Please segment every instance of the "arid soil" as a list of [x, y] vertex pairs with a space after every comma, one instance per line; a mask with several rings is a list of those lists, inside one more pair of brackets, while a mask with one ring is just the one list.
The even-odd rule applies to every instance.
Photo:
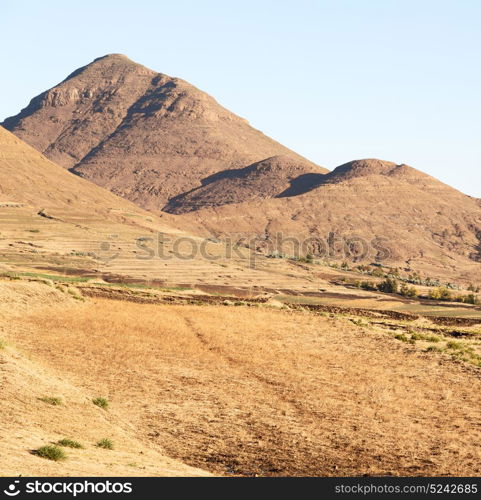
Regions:
[[[132, 473], [163, 474], [165, 464], [154, 459], [154, 453], [219, 475], [480, 475], [480, 368], [393, 338], [387, 326], [363, 324], [335, 314], [325, 316], [306, 311], [285, 311], [263, 305], [232, 307], [209, 305], [151, 305], [101, 299], [76, 300], [57, 298], [55, 289], [46, 284], [4, 284], [3, 295], [10, 294], [9, 314], [19, 313], [0, 333], [11, 345], [2, 351], [2, 378], [10, 389], [1, 404], [13, 410], [3, 413], [2, 425], [10, 431], [1, 435], [15, 461], [2, 455], [17, 472], [47, 471], [52, 474], [92, 472], [91, 460], [102, 460], [107, 451], [88, 446], [87, 451], [77, 450], [65, 463], [51, 464], [29, 453], [30, 448], [66, 437], [90, 444], [101, 434], [118, 442], [114, 465], [101, 465], [99, 471], [126, 472], [126, 461], [138, 464]], [[30, 308], [17, 300], [19, 290], [10, 287], [27, 287], [29, 305], [39, 298], [39, 286], [51, 298], [41, 307]], [[37, 382], [26, 387], [20, 374], [11, 368], [19, 356], [29, 359], [27, 367]], [[62, 395], [67, 402], [64, 408], [50, 407], [35, 400], [49, 390], [49, 395]], [[89, 406], [89, 398], [100, 395], [109, 398], [110, 406], [107, 411]], [[62, 381], [60, 386], [46, 385], [53, 379]], [[151, 458], [141, 457], [148, 449]], [[176, 473], [196, 473], [186, 469]], [[25, 417], [35, 414], [33, 422]]]

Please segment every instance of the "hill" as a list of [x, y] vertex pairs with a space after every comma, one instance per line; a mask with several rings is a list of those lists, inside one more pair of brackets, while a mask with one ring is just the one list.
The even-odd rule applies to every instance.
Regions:
[[[9, 271], [29, 275], [67, 273], [73, 282], [90, 280], [127, 283], [143, 286], [147, 283], [162, 287], [187, 288], [209, 286], [219, 290], [231, 289], [252, 295], [254, 287], [304, 289], [307, 285], [312, 291], [318, 288], [308, 276], [310, 271], [296, 268], [295, 264], [273, 262], [260, 256], [254, 256], [246, 249], [233, 249], [214, 239], [197, 236], [199, 229], [191, 220], [189, 233], [178, 228], [179, 218], [169, 214], [154, 215], [94, 184], [71, 173], [47, 159], [37, 151], [0, 126], [0, 271]], [[257, 269], [253, 264], [253, 259], [260, 265]]]
[[[16, 116], [5, 120], [4, 125], [47, 156], [73, 172], [157, 214], [163, 214], [163, 221], [182, 230], [208, 237], [227, 237], [255, 239], [251, 246], [257, 250], [272, 252], [280, 235], [302, 241], [315, 239], [313, 251], [331, 260], [370, 262], [375, 260], [410, 271], [423, 271], [426, 275], [473, 281], [480, 281], [481, 241], [481, 203], [409, 166], [376, 159], [358, 160], [341, 165], [331, 172], [310, 162], [254, 129], [244, 120], [219, 105], [214, 99], [185, 81], [152, 71], [116, 53], [98, 59], [73, 73], [60, 84], [38, 96]], [[281, 249], [286, 255], [294, 252]]]
[[148, 209], [159, 210], [173, 197], [199, 186], [202, 179], [222, 171], [241, 168], [274, 155], [286, 155], [306, 163], [303, 158], [251, 127], [248, 122], [220, 106], [213, 98], [183, 80], [153, 71], [131, 61], [123, 55], [112, 54], [97, 59], [90, 64], [77, 70], [58, 85], [34, 98], [27, 107], [14, 117], [6, 119], [3, 125], [56, 163]]
[[[257, 245], [267, 248], [272, 252], [279, 234], [303, 241], [314, 238], [314, 254], [317, 250], [328, 259], [341, 259], [367, 261], [378, 259], [388, 264], [425, 271], [430, 276], [455, 276], [478, 281], [480, 276], [481, 212], [478, 201], [407, 165], [372, 159], [349, 162], [326, 174], [302, 174], [290, 181], [291, 189], [286, 190], [286, 186], [272, 184], [272, 189], [263, 190], [258, 181], [260, 175], [256, 166], [245, 169], [232, 176], [221, 177], [193, 191], [175, 199], [175, 205], [166, 208], [180, 215], [186, 224], [193, 221], [218, 237], [229, 236], [257, 238]], [[261, 196], [245, 195], [246, 186], [253, 186]], [[333, 238], [339, 240], [334, 245], [329, 244]], [[294, 187], [306, 179], [300, 189]], [[282, 249], [287, 253], [292, 250]]]
[[319, 182], [324, 176], [324, 170], [306, 162], [297, 161], [287, 156], [281, 155], [268, 158], [241, 169], [229, 170], [221, 172], [203, 180], [201, 187], [175, 197], [164, 207], [165, 211], [173, 213], [181, 213], [211, 206], [221, 206], [226, 204], [239, 203], [282, 196], [294, 196], [308, 190], [313, 183]]
[[72, 212], [77, 211], [104, 216], [108, 214], [117, 219], [114, 215], [116, 210], [132, 210], [140, 212], [139, 208], [133, 204], [116, 196], [110, 192], [72, 174], [50, 161], [36, 150], [25, 143], [2, 127], [0, 127], [0, 203], [9, 203], [25, 204], [40, 209], [46, 208]]

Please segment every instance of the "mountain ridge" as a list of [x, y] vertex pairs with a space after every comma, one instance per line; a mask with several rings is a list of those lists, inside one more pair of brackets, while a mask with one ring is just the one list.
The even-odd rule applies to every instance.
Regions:
[[220, 171], [244, 167], [253, 163], [275, 155], [288, 155], [299, 161], [312, 163], [251, 127], [246, 120], [228, 111], [207, 94], [181, 79], [158, 73], [131, 61], [125, 56], [116, 54], [102, 57], [75, 71], [59, 84], [36, 97], [18, 115], [6, 119], [2, 124], [22, 139], [46, 155], [49, 159], [147, 209], [158, 210], [173, 197], [199, 186], [202, 179]]
[[[346, 238], [356, 236], [368, 243], [380, 238], [389, 239], [390, 264], [399, 265], [415, 262], [419, 267], [442, 276], [444, 272], [478, 273], [481, 259], [481, 202], [407, 165], [371, 158], [347, 162], [330, 172], [277, 143], [252, 127], [243, 119], [225, 109], [210, 96], [185, 81], [146, 68], [121, 55], [109, 55], [97, 59], [72, 73], [61, 83], [33, 99], [27, 109], [3, 122], [18, 136], [72, 172], [99, 185], [147, 210], [173, 218], [177, 227], [201, 232], [204, 236], [255, 238], [259, 248], [266, 248], [278, 232], [302, 240], [336, 234]], [[375, 253], [365, 256], [366, 260], [379, 258]]]

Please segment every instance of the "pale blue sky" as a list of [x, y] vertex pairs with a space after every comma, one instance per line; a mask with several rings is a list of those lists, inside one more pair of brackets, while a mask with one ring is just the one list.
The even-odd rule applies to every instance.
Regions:
[[75, 69], [102, 55], [118, 51], [155, 70], [185, 79], [212, 95], [224, 106], [249, 120], [252, 125], [319, 164], [331, 169], [351, 159], [374, 157], [412, 165], [473, 196], [481, 197], [481, 0], [316, 0], [245, 0], [241, 1], [193, 0], [158, 1], [138, 0], [84, 0], [76, 3], [56, 0], [0, 0], [0, 24], [2, 77], [0, 81], [0, 120], [18, 112], [35, 95], [59, 82]]

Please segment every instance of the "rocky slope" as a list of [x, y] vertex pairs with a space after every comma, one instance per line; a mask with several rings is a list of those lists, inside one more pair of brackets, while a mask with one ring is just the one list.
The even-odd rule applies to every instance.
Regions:
[[[255, 246], [272, 251], [279, 237], [295, 237], [301, 242], [311, 238], [314, 249], [327, 258], [368, 261], [376, 259], [405, 267], [424, 269], [436, 276], [458, 272], [474, 279], [481, 279], [481, 212], [478, 201], [409, 166], [373, 159], [349, 162], [328, 174], [300, 174], [289, 182], [291, 187], [271, 185], [271, 191], [259, 187], [259, 172], [256, 166], [245, 169], [233, 177], [220, 178], [175, 200], [175, 205], [170, 209], [188, 224], [192, 222], [203, 225], [206, 232], [219, 237], [228, 236], [256, 238]], [[247, 196], [241, 187], [254, 185], [261, 196]], [[290, 247], [283, 252], [293, 253]]]
[[[202, 180], [221, 171], [241, 168], [274, 155], [286, 155], [306, 164], [309, 162], [250, 126], [247, 121], [226, 110], [211, 97], [183, 80], [153, 71], [131, 61], [123, 55], [113, 54], [98, 59], [73, 73], [60, 84], [36, 97], [17, 116], [6, 119], [3, 125], [58, 164], [148, 209], [160, 210], [169, 199], [199, 186]], [[327, 171], [311, 164], [314, 170]]]

